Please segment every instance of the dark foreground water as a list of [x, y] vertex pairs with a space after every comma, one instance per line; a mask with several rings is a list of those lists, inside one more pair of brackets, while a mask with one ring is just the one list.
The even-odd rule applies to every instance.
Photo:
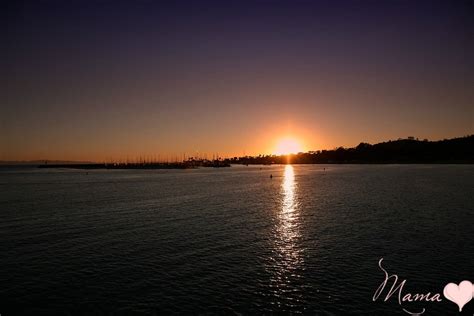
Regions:
[[[443, 298], [443, 288], [448, 283], [474, 279], [474, 166], [456, 165], [384, 165], [378, 166], [312, 165], [308, 166], [236, 167], [221, 169], [130, 171], [123, 170], [105, 171], [6, 169], [0, 170], [0, 314], [4, 316], [21, 314], [42, 315], [111, 315], [181, 313], [226, 314], [298, 313], [324, 315], [366, 314], [371, 315], [405, 315], [426, 310], [424, 315], [473, 315], [474, 301], [466, 305], [460, 314], [456, 305]], [[398, 291], [385, 303], [386, 290], [374, 303], [374, 293], [384, 279], [384, 272], [377, 266], [381, 257], [386, 271], [407, 280], [402, 293], [440, 293], [442, 302], [397, 302]]]

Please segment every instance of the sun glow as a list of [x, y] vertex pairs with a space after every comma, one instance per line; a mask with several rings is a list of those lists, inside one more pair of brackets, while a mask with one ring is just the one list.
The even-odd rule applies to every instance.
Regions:
[[279, 140], [276, 145], [275, 152], [273, 152], [277, 155], [282, 155], [295, 154], [303, 151], [302, 147], [299, 141], [293, 138], [284, 138], [280, 140]]

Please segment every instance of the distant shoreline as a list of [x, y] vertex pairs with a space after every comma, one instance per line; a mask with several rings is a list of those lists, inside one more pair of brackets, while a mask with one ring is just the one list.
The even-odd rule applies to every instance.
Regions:
[[229, 167], [233, 164], [238, 165], [266, 165], [301, 164], [474, 164], [474, 135], [437, 141], [419, 140], [412, 137], [374, 144], [362, 143], [352, 148], [345, 148], [341, 147], [331, 150], [322, 150], [286, 155], [266, 155], [225, 158], [218, 158], [211, 160], [195, 157], [191, 157], [186, 160], [170, 162], [140, 160], [132, 162], [109, 162], [105, 163], [50, 160], [39, 160], [18, 162], [12, 161], [0, 161], [0, 166], [35, 166], [41, 168], [103, 169], [188, 169], [202, 167], [212, 167], [216, 168]]
[[[18, 164], [14, 165], [10, 164], [0, 164], [0, 169], [23, 169], [27, 168], [44, 169], [63, 169], [86, 170], [180, 170], [197, 169], [201, 167], [169, 166], [162, 166], [158, 167], [154, 166], [129, 166], [115, 167], [102, 165], [92, 164], [85, 165], [79, 164], [43, 165]], [[289, 163], [261, 164], [257, 163], [249, 164], [232, 164], [225, 167], [240, 166], [258, 166], [262, 167], [283, 166], [287, 164], [296, 165], [368, 165], [374, 166], [379, 165], [474, 165], [474, 162], [453, 162], [382, 162], [378, 163], [374, 162], [366, 163], [346, 162], [334, 163]], [[202, 167], [206, 169], [211, 167]], [[218, 166], [213, 168], [219, 168]]]
[[289, 163], [294, 164], [474, 164], [474, 135], [438, 141], [418, 140], [413, 137], [380, 143], [372, 145], [367, 143], [361, 143], [357, 146], [353, 148], [346, 148], [340, 147], [333, 150], [321, 150], [282, 156], [271, 155], [252, 157], [236, 157], [225, 160], [232, 164], [243, 164], [247, 165], [254, 164], [268, 165], [273, 164], [285, 164]]

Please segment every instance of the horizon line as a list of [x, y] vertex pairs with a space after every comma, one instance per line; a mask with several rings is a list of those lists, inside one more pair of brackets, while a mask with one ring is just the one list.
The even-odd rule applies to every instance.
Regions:
[[[207, 160], [211, 161], [215, 160], [236, 158], [255, 157], [263, 156], [264, 157], [278, 157], [320, 152], [323, 151], [335, 150], [341, 148], [347, 149], [354, 148], [361, 144], [365, 144], [374, 145], [397, 141], [406, 141], [431, 142], [439, 142], [470, 137], [474, 136], [474, 133], [451, 138], [446, 138], [435, 140], [430, 140], [426, 138], [421, 140], [418, 138], [413, 136], [409, 136], [405, 138], [399, 138], [395, 140], [391, 139], [384, 141], [372, 144], [364, 142], [361, 142], [356, 146], [351, 147], [337, 146], [331, 149], [320, 149], [310, 150], [287, 154], [262, 154], [262, 153], [251, 155], [243, 155], [239, 156], [231, 155], [225, 155], [221, 156], [217, 153], [210, 154], [206, 153], [200, 153], [199, 156], [191, 155], [184, 153], [178, 155], [174, 154], [166, 155], [166, 159], [160, 159], [161, 154], [151, 155], [139, 155], [132, 158], [127, 158], [95, 160], [48, 159], [11, 160], [0, 160], [0, 164], [21, 164], [45, 162], [76, 163], [123, 163], [172, 162], [179, 162], [178, 156], [182, 156], [184, 162], [191, 159], [202, 160]], [[212, 159], [207, 157], [212, 155]], [[172, 156], [175, 159], [171, 159]]]

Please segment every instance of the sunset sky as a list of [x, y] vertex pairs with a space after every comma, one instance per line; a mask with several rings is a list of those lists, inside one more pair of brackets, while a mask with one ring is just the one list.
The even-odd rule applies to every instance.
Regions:
[[56, 159], [61, 160], [97, 160], [144, 156], [167, 156], [202, 153], [226, 156], [275, 153], [280, 139], [296, 139], [303, 150], [329, 149], [339, 146], [355, 146], [362, 141], [371, 143], [410, 136], [435, 140], [473, 134], [474, 127], [474, 1], [256, 1], [87, 1], [16, 1], [2, 6], [3, 35], [1, 61], [0, 160]]

